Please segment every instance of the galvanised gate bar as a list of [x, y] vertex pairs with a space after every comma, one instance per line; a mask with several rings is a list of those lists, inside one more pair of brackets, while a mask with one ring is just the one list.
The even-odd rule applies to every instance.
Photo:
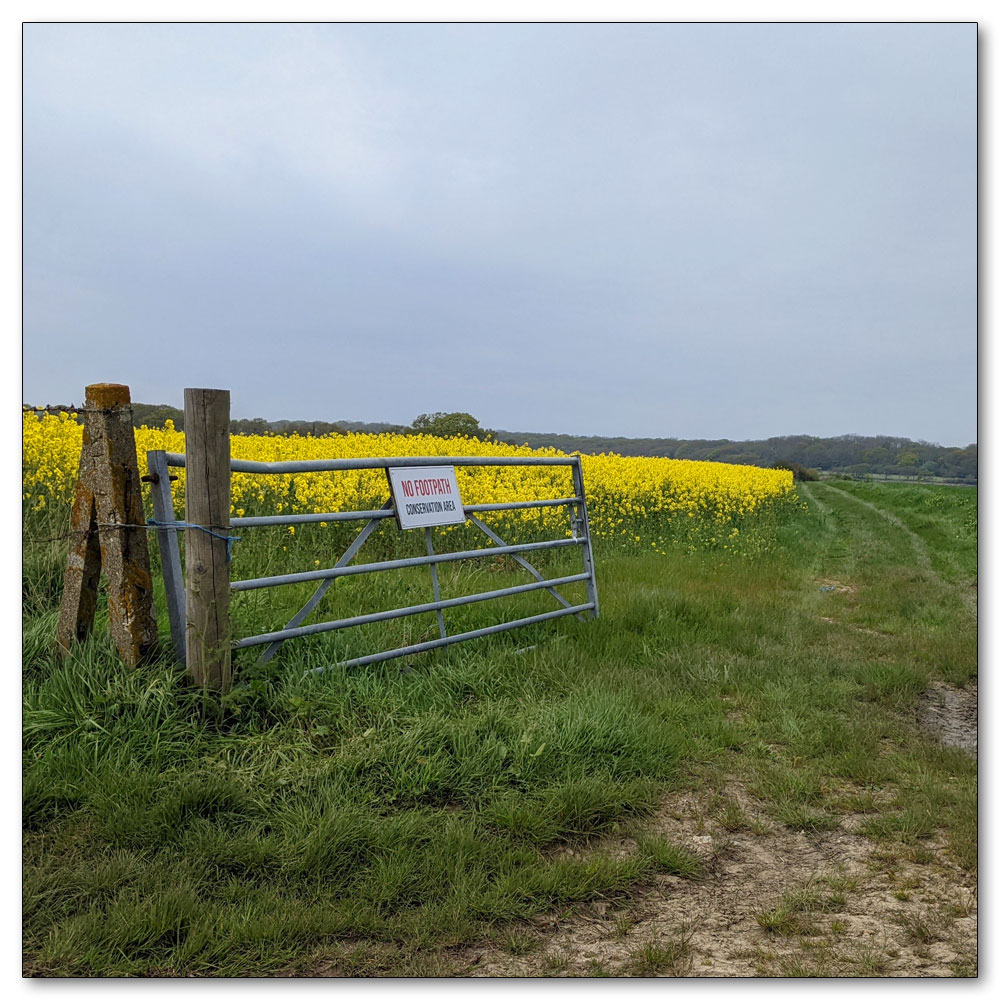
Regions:
[[[267, 662], [285, 640], [434, 611], [438, 615], [440, 638], [347, 660], [337, 665], [344, 668], [370, 664], [569, 615], [598, 615], [599, 605], [580, 457], [526, 457], [417, 456], [410, 457], [264, 462], [230, 459], [229, 471], [262, 475], [431, 466], [569, 466], [572, 476], [573, 496], [541, 500], [464, 505], [465, 517], [495, 543], [492, 547], [454, 552], [434, 552], [430, 527], [425, 528], [428, 555], [351, 565], [352, 561], [382, 520], [396, 516], [391, 497], [380, 509], [233, 518], [228, 525], [233, 529], [339, 521], [364, 521], [363, 527], [350, 546], [331, 568], [231, 581], [231, 592], [317, 581], [317, 590], [283, 629], [234, 640], [233, 650], [265, 646], [258, 662]], [[426, 565], [430, 568], [435, 600], [421, 604], [314, 624], [304, 625], [336, 578]], [[186, 455], [154, 451], [147, 453], [156, 516], [175, 652], [183, 660], [185, 593], [175, 532], [186, 525], [168, 526], [174, 517], [169, 485], [169, 467], [186, 467]], [[442, 600], [439, 595], [436, 566], [442, 563], [508, 554], [535, 579], [532, 583]], [[542, 589], [547, 590], [561, 606], [556, 610], [448, 636], [442, 610]], [[569, 507], [571, 537], [509, 545], [476, 515], [482, 513], [548, 507]], [[582, 550], [582, 572], [547, 580], [523, 555], [527, 552], [577, 546]], [[588, 600], [573, 606], [556, 588], [585, 580]], [[216, 533], [226, 525], [205, 525]]]

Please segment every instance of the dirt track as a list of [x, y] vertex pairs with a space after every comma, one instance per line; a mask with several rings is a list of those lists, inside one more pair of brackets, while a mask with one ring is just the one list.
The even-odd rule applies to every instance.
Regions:
[[975, 757], [978, 751], [978, 685], [973, 684], [961, 689], [941, 682], [932, 682], [920, 703], [919, 720], [922, 727], [945, 745], [961, 748]]
[[[656, 824], [659, 833], [706, 860], [709, 875], [698, 882], [667, 875], [624, 908], [598, 903], [527, 925], [514, 954], [502, 949], [471, 949], [461, 957], [468, 967], [460, 974], [478, 976], [568, 976], [611, 975], [724, 977], [822, 975], [951, 977], [976, 974], [976, 882], [949, 859], [941, 843], [927, 845], [919, 863], [881, 854], [873, 842], [855, 832], [864, 816], [845, 815], [842, 829], [817, 835], [766, 826], [756, 803], [739, 786], [729, 786], [725, 794], [738, 802], [751, 827], [728, 832], [710, 817], [712, 797], [686, 794], [667, 800]], [[622, 841], [621, 850], [634, 850], [634, 842]]]

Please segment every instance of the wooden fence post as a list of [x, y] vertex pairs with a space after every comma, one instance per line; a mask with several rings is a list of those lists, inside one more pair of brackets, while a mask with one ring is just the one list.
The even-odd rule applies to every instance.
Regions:
[[74, 541], [69, 553], [57, 632], [58, 647], [66, 652], [74, 641], [83, 639], [92, 632], [100, 574], [103, 567], [107, 586], [111, 635], [123, 660], [133, 667], [157, 647], [157, 627], [152, 598], [153, 592], [135, 444], [129, 387], [116, 384], [95, 384], [86, 387], [81, 458], [72, 514]]
[[231, 684], [230, 573], [225, 536], [229, 534], [231, 489], [230, 456], [230, 395], [228, 390], [185, 388], [184, 398], [186, 449], [185, 520], [207, 528], [221, 539], [201, 530], [187, 528], [185, 540], [186, 584], [186, 660], [188, 671], [200, 686], [222, 691], [228, 690]]

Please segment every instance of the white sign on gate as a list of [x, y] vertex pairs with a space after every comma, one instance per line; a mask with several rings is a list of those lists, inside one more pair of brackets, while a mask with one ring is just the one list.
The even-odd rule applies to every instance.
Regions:
[[405, 529], [465, 523], [466, 517], [459, 493], [454, 466], [428, 467], [394, 467], [387, 469], [392, 493], [396, 516], [400, 528]]

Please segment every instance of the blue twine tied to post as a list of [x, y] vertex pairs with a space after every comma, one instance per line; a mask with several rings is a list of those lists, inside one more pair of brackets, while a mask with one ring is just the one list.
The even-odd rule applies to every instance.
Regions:
[[226, 563], [231, 562], [231, 546], [233, 542], [241, 540], [241, 536], [236, 536], [222, 535], [214, 532], [205, 526], [182, 521], [161, 522], [153, 518], [148, 518], [147, 524], [155, 527], [176, 528], [195, 529], [200, 530], [208, 534], [217, 539], [225, 541], [226, 545]]

